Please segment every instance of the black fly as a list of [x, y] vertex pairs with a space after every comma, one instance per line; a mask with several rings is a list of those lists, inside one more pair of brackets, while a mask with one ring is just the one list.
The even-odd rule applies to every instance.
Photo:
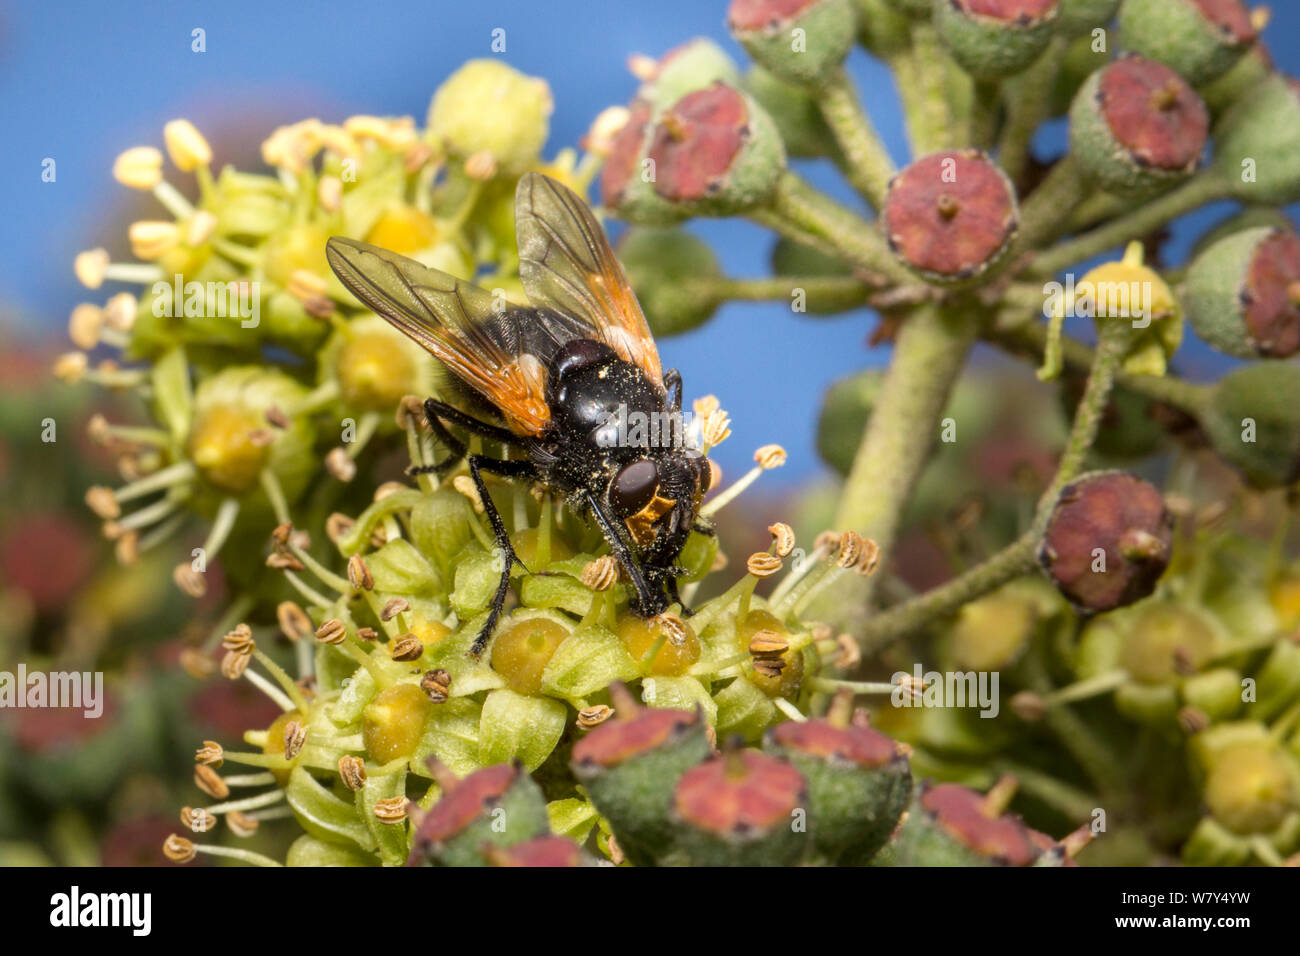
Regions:
[[[710, 481], [710, 462], [681, 441], [682, 381], [676, 369], [664, 372], [646, 320], [597, 220], [580, 196], [550, 178], [532, 172], [519, 179], [515, 205], [520, 277], [533, 307], [497, 306], [489, 291], [389, 251], [338, 236], [329, 240], [326, 255], [335, 274], [360, 301], [430, 351], [469, 392], [467, 396], [490, 421], [431, 397], [424, 404], [431, 431], [452, 454], [422, 471], [443, 474], [465, 458], [504, 560], [500, 580], [487, 620], [470, 652], [478, 656], [489, 641], [506, 599], [515, 555], [506, 529], [482, 480], [482, 471], [538, 484], [565, 497], [572, 509], [595, 520], [633, 588], [632, 609], [643, 618], [658, 615], [677, 601], [678, 557], [692, 529], [710, 532], [697, 513]], [[504, 445], [513, 452], [509, 460], [470, 453], [449, 426]], [[676, 423], [678, 427], [630, 429], [619, 425], [630, 421]]]

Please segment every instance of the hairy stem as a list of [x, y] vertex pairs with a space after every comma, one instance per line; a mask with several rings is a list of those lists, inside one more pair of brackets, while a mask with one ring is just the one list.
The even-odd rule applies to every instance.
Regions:
[[854, 276], [773, 276], [761, 278], [737, 279], [718, 277], [688, 279], [686, 293], [699, 301], [722, 303], [728, 301], [782, 301], [791, 302], [796, 290], [802, 290], [809, 306], [825, 312], [847, 311], [865, 305], [871, 289]]
[[883, 204], [888, 185], [895, 172], [893, 163], [869, 118], [863, 110], [855, 90], [845, 71], [841, 69], [835, 72], [828, 84], [817, 92], [817, 98], [822, 114], [836, 139], [845, 157], [844, 171], [853, 186], [874, 209], [879, 210]]
[[914, 281], [904, 267], [895, 259], [879, 229], [873, 224], [852, 213], [812, 187], [794, 173], [786, 172], [782, 176], [768, 205], [749, 214], [751, 219], [791, 237], [802, 235], [814, 237], [820, 248], [830, 247], [836, 255], [862, 270], [868, 279], [879, 284], [900, 284]]
[[[842, 493], [835, 527], [854, 530], [874, 540], [887, 556], [891, 551], [902, 512], [913, 491], [938, 432], [940, 418], [974, 337], [973, 324], [963, 310], [944, 310], [931, 304], [916, 309], [902, 324], [884, 386], [869, 421]], [[875, 577], [854, 578], [841, 591], [863, 609], [869, 601]]]
[[1030, 160], [1033, 136], [1047, 112], [1048, 104], [1066, 42], [1061, 37], [1053, 39], [1044, 52], [1015, 82], [1008, 110], [1007, 120], [998, 143], [998, 156], [1000, 164], [1011, 180], [1018, 185], [1022, 180]]
[[1230, 183], [1212, 168], [1199, 174], [1182, 186], [1096, 229], [1048, 249], [1031, 264], [1031, 271], [1038, 275], [1049, 275], [1105, 252], [1139, 236], [1147, 235], [1182, 215], [1208, 203], [1229, 195]]

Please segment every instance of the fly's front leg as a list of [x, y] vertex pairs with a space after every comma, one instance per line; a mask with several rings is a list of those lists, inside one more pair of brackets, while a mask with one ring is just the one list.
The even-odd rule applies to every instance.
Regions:
[[631, 550], [619, 533], [611, 518], [607, 514], [593, 493], [586, 492], [587, 503], [611, 549], [612, 553], [629, 578], [637, 597], [635, 610], [643, 617], [652, 617], [662, 612], [667, 605], [662, 593], [648, 584], [644, 573]]
[[511, 543], [508, 532], [483, 480], [480, 469], [488, 470], [506, 477], [536, 479], [536, 473], [530, 461], [523, 460], [513, 461], [490, 458], [478, 454], [468, 456], [467, 461], [470, 474], [480, 498], [494, 534], [496, 547], [502, 564], [500, 580], [491, 604], [487, 621], [476, 638], [470, 650], [470, 655], [476, 658], [481, 655], [492, 635], [502, 610], [509, 587], [510, 572], [518, 559]]

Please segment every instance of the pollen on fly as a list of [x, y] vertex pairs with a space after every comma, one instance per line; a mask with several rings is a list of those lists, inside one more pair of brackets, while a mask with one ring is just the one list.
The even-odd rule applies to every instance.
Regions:
[[[682, 380], [676, 369], [664, 370], [641, 308], [597, 220], [580, 196], [550, 178], [531, 172], [519, 179], [515, 204], [520, 277], [532, 307], [510, 305], [479, 286], [372, 245], [340, 237], [330, 238], [326, 252], [333, 272], [359, 300], [433, 354], [476, 401], [459, 405], [428, 397], [423, 406], [432, 432], [448, 453], [442, 461], [418, 470], [443, 475], [464, 460], [504, 557], [500, 580], [486, 621], [470, 652], [482, 654], [504, 606], [515, 556], [506, 528], [483, 482], [482, 471], [541, 485], [596, 523], [633, 589], [631, 609], [646, 618], [679, 604], [677, 560], [691, 532], [714, 533], [698, 511], [710, 484], [711, 467], [682, 411]], [[470, 453], [461, 432], [486, 438], [511, 450], [509, 459]]]

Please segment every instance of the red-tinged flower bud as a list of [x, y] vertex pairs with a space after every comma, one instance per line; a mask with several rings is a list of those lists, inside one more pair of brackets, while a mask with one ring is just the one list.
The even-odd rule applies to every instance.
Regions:
[[772, 120], [748, 95], [728, 85], [716, 83], [707, 88], [689, 93], [663, 112], [653, 130], [646, 154], [653, 164], [653, 191], [662, 199], [693, 213], [722, 216], [740, 213], [766, 201], [785, 166], [784, 148]]
[[634, 865], [652, 865], [670, 846], [674, 828], [670, 817], [674, 785], [685, 770], [705, 758], [711, 748], [703, 719], [698, 712], [662, 709], [640, 709], [621, 683], [610, 688], [616, 714], [574, 745], [571, 762], [575, 774], [587, 789], [593, 804], [610, 822], [622, 851]]
[[594, 865], [594, 861], [572, 840], [562, 836], [543, 836], [507, 847], [492, 845], [484, 851], [490, 864], [499, 867], [529, 867], [562, 868]]
[[[813, 846], [807, 824], [808, 795], [806, 779], [789, 762], [754, 750], [734, 750], [719, 755], [688, 770], [677, 783], [673, 803], [674, 815], [681, 823], [673, 858], [677, 862], [709, 866], [781, 866], [794, 864]], [[804, 811], [804, 825], [800, 826], [800, 811]]]
[[645, 153], [653, 127], [651, 120], [655, 110], [649, 101], [639, 98], [630, 105], [627, 122], [612, 138], [601, 181], [601, 199], [604, 206], [620, 218], [633, 224], [651, 226], [667, 226], [687, 218], [686, 212], [660, 198], [654, 191], [652, 169]]
[[1264, 227], [1244, 230], [1218, 241], [1201, 253], [1188, 269], [1185, 300], [1188, 318], [1199, 335], [1211, 345], [1232, 355], [1250, 358], [1265, 356], [1284, 359], [1300, 352], [1300, 235], [1285, 229]]
[[766, 734], [765, 749], [789, 760], [808, 782], [809, 799], [808, 808], [815, 851], [824, 863], [839, 865], [865, 865], [888, 839], [908, 802], [912, 787], [911, 769], [903, 748], [892, 739], [867, 726], [838, 726], [830, 719], [782, 722]]
[[891, 248], [903, 262], [931, 282], [956, 283], [979, 277], [1006, 251], [1018, 226], [1018, 210], [1014, 188], [1002, 170], [984, 154], [974, 149], [930, 154], [908, 165], [892, 180], [881, 216]]
[[1190, 176], [1199, 163], [1208, 138], [1209, 118], [1205, 105], [1184, 79], [1163, 63], [1130, 55], [1097, 71], [1083, 84], [1070, 109], [1070, 152], [1084, 172], [1106, 191], [1125, 197], [1146, 198], [1167, 189]]
[[518, 762], [489, 766], [458, 781], [439, 765], [436, 769], [443, 792], [439, 800], [419, 824], [407, 866], [429, 863], [446, 866], [484, 866], [487, 862], [482, 851], [485, 845], [510, 846], [548, 834], [549, 822], [543, 793]]
[[1150, 594], [1168, 564], [1172, 542], [1172, 518], [1159, 491], [1148, 483], [1123, 472], [1101, 472], [1087, 475], [1063, 488], [1052, 510], [1039, 551], [1039, 562], [1060, 591], [1083, 611], [1103, 611], [1130, 604]]
[[944, 44], [963, 69], [975, 77], [994, 79], [1015, 74], [1029, 66], [1045, 49], [1055, 29], [1059, 0], [946, 0], [934, 4], [934, 23]]
[[824, 83], [845, 58], [853, 44], [856, 24], [854, 10], [849, 0], [732, 0], [728, 13], [728, 27], [754, 60], [775, 75], [791, 83], [814, 87]]
[[1244, 53], [1255, 40], [1256, 34], [1248, 9], [1240, 0], [1126, 0], [1119, 14], [1120, 39], [1123, 48], [1163, 62], [1181, 74], [1194, 85], [1206, 83], [1225, 73]]
[[984, 866], [993, 865], [1026, 866], [1035, 862], [1042, 852], [1032, 839], [1031, 832], [1018, 816], [1000, 813], [1000, 807], [991, 804], [989, 797], [955, 784], [923, 784], [889, 847], [889, 862], [904, 866]]

